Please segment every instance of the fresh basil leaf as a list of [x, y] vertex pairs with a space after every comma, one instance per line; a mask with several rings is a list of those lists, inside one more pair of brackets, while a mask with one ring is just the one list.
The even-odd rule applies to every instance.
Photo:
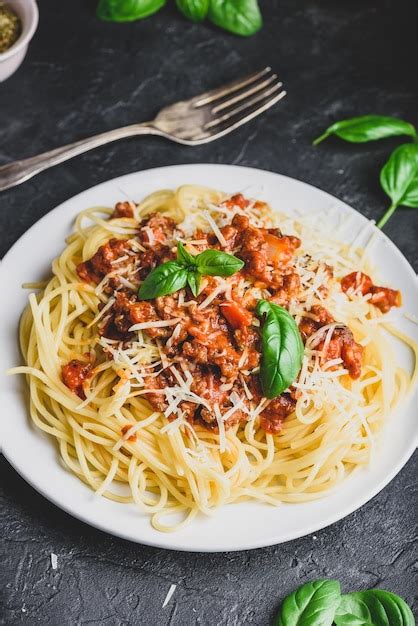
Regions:
[[255, 34], [262, 26], [262, 18], [257, 0], [210, 0], [208, 18], [216, 25], [235, 34], [243, 36], [249, 36]]
[[203, 21], [206, 17], [208, 12], [209, 6], [209, 0], [176, 0], [177, 7], [183, 15], [192, 21], [197, 22]]
[[382, 187], [396, 205], [403, 205], [413, 207], [417, 207], [418, 185], [418, 144], [411, 144], [400, 145], [393, 153], [381, 171], [380, 180]]
[[175, 261], [169, 261], [159, 266], [149, 274], [141, 285], [138, 294], [139, 298], [143, 300], [148, 300], [173, 293], [185, 287], [187, 283], [188, 271], [184, 266]]
[[166, 0], [100, 0], [96, 13], [99, 18], [106, 21], [122, 22], [138, 20], [145, 18], [157, 12], [166, 4]]
[[177, 261], [187, 267], [196, 267], [195, 257], [188, 252], [185, 248], [182, 242], [178, 241], [177, 246]]
[[386, 591], [375, 589], [371, 590], [343, 595], [335, 616], [334, 620], [337, 626], [415, 626], [415, 620], [411, 610], [404, 600], [395, 594]]
[[293, 593], [286, 597], [282, 604], [280, 612], [277, 618], [275, 626], [331, 626], [333, 622], [336, 610], [340, 602], [340, 585], [338, 581], [332, 580], [317, 580], [308, 583], [300, 587]]
[[402, 202], [402, 206], [405, 206], [411, 208], [418, 208], [418, 172], [412, 181], [409, 187], [408, 186], [408, 191]]
[[373, 626], [369, 609], [365, 603], [360, 599], [356, 593], [342, 595], [340, 604], [337, 609], [334, 619], [335, 624], [338, 626]]
[[265, 316], [261, 331], [262, 347], [262, 357], [260, 371], [261, 386], [264, 396], [270, 399], [277, 397], [296, 379], [301, 367], [304, 349], [300, 333], [295, 321], [286, 309], [265, 300], [259, 300], [256, 311], [259, 316]]
[[333, 124], [319, 137], [312, 144], [317, 145], [328, 137], [333, 134], [347, 141], [354, 143], [361, 143], [394, 136], [404, 135], [416, 137], [416, 130], [413, 125], [398, 118], [375, 115], [367, 115], [339, 121]]
[[201, 280], [201, 274], [198, 272], [189, 270], [187, 280], [187, 282], [194, 296], [197, 297], [199, 293]]
[[405, 144], [398, 147], [392, 154], [387, 162], [382, 169], [380, 175], [380, 181], [382, 187], [392, 200], [392, 204], [377, 224], [377, 227], [382, 228], [394, 212], [398, 206], [407, 206], [413, 208], [418, 208], [418, 144]]
[[218, 250], [208, 249], [194, 257], [197, 268], [201, 275], [210, 276], [230, 276], [237, 272], [244, 266], [244, 262], [240, 259], [232, 255]]

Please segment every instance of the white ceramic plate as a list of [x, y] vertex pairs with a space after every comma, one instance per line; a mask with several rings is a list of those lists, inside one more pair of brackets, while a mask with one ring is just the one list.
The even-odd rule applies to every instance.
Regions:
[[[119, 504], [93, 495], [90, 489], [65, 469], [59, 462], [56, 448], [50, 439], [31, 425], [26, 406], [24, 384], [21, 377], [6, 377], [2, 375], [0, 388], [1, 416], [1, 439], [4, 454], [20, 475], [38, 491], [61, 508], [78, 518], [109, 533], [137, 542], [172, 549], [194, 551], [224, 551], [248, 549], [276, 544], [309, 534], [337, 521], [360, 507], [380, 491], [400, 470], [410, 457], [416, 445], [416, 400], [400, 407], [388, 422], [381, 450], [370, 468], [358, 471], [325, 498], [311, 503], [283, 505], [277, 508], [255, 503], [244, 503], [225, 507], [210, 518], [201, 517], [179, 532], [168, 534], [159, 533], [152, 528], [147, 517], [133, 505]], [[0, 341], [1, 349], [1, 372], [21, 362], [17, 341], [18, 319], [27, 301], [27, 293], [20, 287], [23, 282], [41, 279], [49, 274], [51, 261], [63, 250], [65, 238], [71, 230], [75, 216], [83, 209], [97, 205], [113, 206], [116, 201], [129, 197], [139, 200], [154, 190], [190, 183], [205, 185], [231, 192], [242, 191], [270, 202], [274, 208], [286, 212], [318, 212], [335, 207], [336, 221], [343, 216], [351, 216], [345, 237], [349, 243], [360, 230], [366, 238], [375, 230], [378, 234], [371, 253], [386, 283], [402, 290], [404, 307], [389, 315], [398, 317], [397, 326], [418, 341], [418, 326], [403, 317], [403, 312], [417, 313], [418, 285], [414, 271], [394, 244], [361, 215], [339, 200], [313, 187], [293, 179], [265, 171], [235, 166], [202, 164], [165, 167], [131, 174], [104, 183], [85, 191], [64, 203], [44, 217], [22, 236], [5, 257], [0, 267], [1, 301]], [[399, 360], [408, 369], [412, 364], [412, 356], [406, 348], [397, 345]]]

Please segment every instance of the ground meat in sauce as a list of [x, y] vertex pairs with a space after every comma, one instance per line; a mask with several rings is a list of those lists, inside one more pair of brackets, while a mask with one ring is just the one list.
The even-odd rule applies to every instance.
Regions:
[[[361, 374], [362, 363], [363, 347], [355, 341], [351, 330], [346, 325], [339, 325], [334, 330], [331, 338], [324, 354], [322, 354], [322, 361], [325, 362], [335, 359], [342, 359], [344, 367], [348, 370], [350, 377], [354, 379], [359, 378]], [[303, 317], [299, 325], [299, 329], [301, 333], [302, 339], [306, 342], [308, 338], [324, 326], [334, 323], [334, 319], [325, 308], [319, 305], [315, 305], [311, 308], [310, 313], [314, 318]], [[323, 351], [325, 344], [325, 338], [326, 332], [323, 338], [315, 345], [315, 349], [319, 352]]]
[[[199, 308], [218, 285], [217, 278], [205, 277], [200, 294], [195, 298], [187, 289], [149, 301], [138, 301], [136, 294], [114, 280], [110, 285], [118, 290], [114, 292], [115, 301], [99, 325], [99, 334], [127, 343], [136, 336], [128, 328], [137, 323], [181, 318], [178, 324], [167, 327], [154, 327], [143, 330], [150, 338], [163, 340], [160, 346], [180, 374], [184, 364], [192, 376], [191, 391], [204, 398], [212, 408], [216, 402], [223, 415], [232, 407], [231, 394], [235, 393], [248, 404], [243, 380], [257, 405], [262, 397], [258, 374], [250, 372], [260, 365], [261, 350], [259, 329], [254, 325], [255, 298], [228, 299], [222, 291], [207, 307]], [[210, 247], [232, 253], [245, 261], [245, 267], [230, 280], [235, 285], [243, 278], [270, 292], [269, 300], [287, 308], [293, 299], [297, 299], [301, 289], [300, 278], [293, 264], [294, 255], [301, 243], [297, 237], [283, 235], [279, 229], [255, 228], [246, 216], [237, 212], [230, 223], [220, 229], [227, 245], [222, 246], [215, 235], [197, 230], [192, 239], [201, 242], [192, 246], [197, 253]], [[139, 225], [137, 239], [144, 250], [134, 250], [126, 240], [112, 239], [98, 249], [94, 256], [77, 267], [78, 277], [88, 282], [98, 283], [113, 269], [113, 262], [131, 250], [127, 263], [136, 261], [138, 277], [141, 281], [159, 264], [175, 258], [175, 238], [180, 235], [174, 220], [161, 214], [155, 213], [146, 217]], [[341, 359], [353, 379], [361, 374], [362, 347], [355, 341], [349, 327], [337, 325], [322, 360]], [[278, 434], [285, 418], [294, 411], [296, 394], [292, 391], [269, 401], [260, 415], [260, 425], [267, 433]], [[155, 410], [164, 412], [169, 405], [161, 389], [180, 384], [168, 366], [156, 376], [146, 376], [145, 387], [153, 390], [146, 398]], [[324, 307], [315, 304], [299, 325], [304, 342], [322, 327], [335, 321]], [[188, 401], [182, 401], [179, 405], [186, 420], [213, 429], [218, 428], [214, 411]], [[380, 303], [381, 311], [390, 301], [389, 292], [397, 292], [373, 286], [368, 276], [367, 289]], [[72, 371], [81, 371], [70, 363], [65, 368], [70, 387], [82, 397], [82, 383]], [[117, 203], [112, 218], [133, 217], [132, 202]], [[224, 202], [227, 207], [245, 208], [250, 204], [241, 193]], [[249, 418], [246, 410], [236, 410], [225, 423], [226, 428]], [[353, 286], [350, 275], [341, 282], [343, 291]], [[319, 351], [324, 348], [324, 338], [314, 348]], [[174, 420], [176, 414], [167, 417]]]
[[352, 272], [341, 279], [341, 288], [345, 293], [353, 291], [359, 292], [363, 295], [371, 294], [369, 302], [378, 308], [379, 308], [382, 313], [386, 313], [393, 307], [397, 307], [401, 306], [401, 295], [400, 291], [384, 287], [374, 285], [371, 279], [367, 274], [360, 272]]
[[270, 434], [278, 434], [281, 430], [284, 419], [295, 410], [296, 402], [290, 395], [285, 393], [270, 401], [270, 402], [261, 414], [260, 419], [260, 424], [264, 431]]
[[297, 298], [300, 291], [301, 286], [300, 279], [299, 275], [295, 272], [291, 272], [283, 276], [283, 282], [281, 287], [275, 291], [270, 299], [270, 301], [280, 306], [287, 308], [289, 305], [292, 299]]
[[86, 398], [83, 386], [85, 382], [92, 376], [93, 364], [74, 359], [62, 367], [62, 379], [64, 383], [70, 390], [78, 395], [83, 400]]
[[283, 274], [289, 266], [296, 250], [301, 243], [297, 237], [289, 236], [283, 236], [278, 229], [257, 228], [251, 225], [248, 217], [238, 214], [233, 218], [231, 227], [223, 227], [233, 229], [228, 231], [228, 236], [234, 239], [234, 246], [238, 247], [233, 253], [246, 262], [244, 273], [267, 287], [276, 286], [280, 288], [283, 284]]
[[114, 211], [110, 218], [133, 218], [134, 216], [135, 204], [129, 200], [124, 202], [118, 202], [115, 206]]
[[313, 334], [322, 327], [329, 324], [333, 323], [335, 321], [334, 319], [325, 308], [319, 305], [313, 305], [310, 310], [310, 314], [314, 317], [303, 317], [299, 325], [299, 329], [301, 333], [302, 338], [304, 342]]
[[[123, 341], [127, 341], [134, 336], [128, 329], [135, 324], [152, 321], [157, 321], [161, 319], [158, 315], [154, 306], [151, 302], [145, 301], [138, 302], [136, 294], [130, 294], [120, 291], [115, 293], [115, 301], [106, 317], [99, 328], [99, 334], [108, 338]], [[151, 338], [168, 337], [170, 331], [166, 328], [161, 328], [156, 327], [145, 330]]]
[[153, 246], [156, 244], [165, 244], [167, 240], [172, 238], [177, 226], [173, 219], [158, 213], [151, 214], [141, 222], [141, 226], [138, 234], [138, 238], [141, 243], [146, 246], [148, 245]]
[[[79, 264], [76, 269], [77, 273], [81, 280], [97, 284], [110, 272], [115, 269], [114, 262], [124, 256], [130, 248], [128, 240], [112, 238], [105, 244], [99, 247], [96, 253], [88, 260]], [[122, 267], [119, 263], [117, 267]]]

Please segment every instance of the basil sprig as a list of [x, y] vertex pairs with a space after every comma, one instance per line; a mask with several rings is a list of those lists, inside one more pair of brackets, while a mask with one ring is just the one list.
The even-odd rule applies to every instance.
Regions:
[[197, 255], [194, 259], [196, 269], [201, 275], [212, 276], [231, 276], [238, 271], [244, 266], [244, 262], [236, 257], [224, 252], [212, 249], [208, 249]]
[[[236, 35], [247, 36], [255, 34], [262, 27], [262, 17], [257, 0], [174, 0], [178, 9], [187, 19], [196, 22], [201, 22], [206, 18], [216, 25]], [[100, 0], [96, 12], [99, 18], [108, 21], [122, 22], [143, 19], [157, 12], [166, 4], [166, 0]]]
[[261, 330], [262, 350], [262, 357], [260, 371], [260, 376], [263, 395], [270, 399], [277, 397], [294, 382], [301, 368], [304, 348], [300, 333], [295, 321], [286, 309], [265, 300], [259, 300], [256, 309], [257, 314], [264, 319]]
[[398, 147], [392, 154], [387, 162], [381, 170], [380, 178], [381, 186], [393, 202], [377, 224], [379, 228], [383, 227], [399, 205], [414, 208], [418, 207], [418, 144], [405, 144]]
[[402, 145], [395, 149], [381, 171], [380, 176], [381, 186], [390, 198], [392, 203], [377, 224], [377, 228], [382, 228], [398, 207], [402, 206], [418, 208], [418, 142], [417, 131], [413, 125], [398, 118], [373, 115], [368, 115], [340, 121], [332, 125], [319, 137], [313, 142], [315, 146], [331, 135], [334, 134], [347, 141], [354, 143], [361, 143], [389, 137], [404, 135], [412, 138], [414, 142]]
[[415, 626], [415, 620], [411, 610], [404, 600], [395, 594], [385, 591], [377, 589], [371, 589], [366, 591], [342, 595], [334, 620], [337, 626], [381, 626]]
[[367, 115], [339, 121], [333, 124], [319, 137], [312, 144], [317, 145], [333, 134], [349, 142], [356, 143], [363, 143], [393, 136], [405, 135], [416, 138], [416, 131], [413, 125], [407, 122], [397, 118], [377, 115]]
[[338, 626], [415, 626], [415, 621], [412, 611], [403, 599], [395, 594], [387, 591], [376, 589], [341, 595], [339, 581], [325, 579], [313, 581], [305, 584], [285, 598], [275, 622], [275, 626], [330, 626], [334, 624]]
[[291, 594], [283, 601], [280, 613], [276, 622], [276, 626], [295, 626], [299, 625], [314, 626], [331, 626], [341, 598], [339, 582], [334, 580], [317, 580], [304, 585]]
[[159, 266], [148, 275], [142, 284], [139, 290], [139, 294], [140, 299], [145, 300], [153, 299], [157, 297], [171, 294], [185, 287], [188, 279], [188, 270], [181, 263], [174, 261], [170, 261]]
[[173, 293], [183, 288], [188, 284], [194, 296], [198, 295], [202, 276], [219, 276], [228, 277], [240, 270], [245, 265], [242, 260], [225, 252], [209, 249], [195, 256], [188, 253], [182, 243], [178, 241], [177, 250], [177, 260], [167, 262], [159, 266], [149, 274], [141, 285], [138, 294], [140, 299], [147, 300]]

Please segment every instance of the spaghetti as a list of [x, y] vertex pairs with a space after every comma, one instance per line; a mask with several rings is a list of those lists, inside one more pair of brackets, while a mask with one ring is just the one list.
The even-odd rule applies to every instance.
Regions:
[[[131, 202], [117, 203], [115, 210], [99, 207], [81, 212], [63, 254], [52, 263], [53, 278], [36, 294], [32, 293], [20, 324], [20, 343], [26, 364], [11, 371], [26, 374], [30, 390], [30, 414], [35, 425], [55, 438], [65, 465], [97, 493], [118, 502], [133, 502], [149, 515], [154, 527], [162, 532], [180, 529], [200, 512], [209, 515], [224, 504], [253, 499], [270, 504], [305, 502], [325, 494], [357, 467], [369, 464], [375, 437], [389, 414], [414, 380], [398, 367], [384, 328], [384, 313], [401, 302], [399, 291], [373, 285], [363, 251], [338, 242], [317, 225], [272, 212], [268, 205], [194, 185], [155, 192], [137, 205]], [[258, 380], [260, 355], [259, 322], [253, 310], [261, 297], [286, 308], [298, 324], [305, 346], [301, 371], [289, 389], [273, 400], [263, 399]], [[208, 249], [224, 250], [244, 260], [243, 270], [228, 278], [204, 277], [197, 297], [187, 287], [151, 302], [139, 301], [136, 292], [147, 275], [160, 264], [174, 258], [178, 240], [192, 256]], [[399, 337], [416, 352], [416, 346], [405, 336]]]

